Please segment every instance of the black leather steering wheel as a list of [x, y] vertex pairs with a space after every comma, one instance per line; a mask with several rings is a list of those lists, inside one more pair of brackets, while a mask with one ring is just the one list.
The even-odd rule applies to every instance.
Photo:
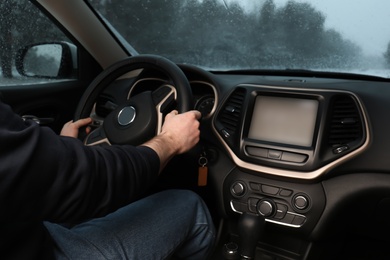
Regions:
[[91, 112], [98, 97], [102, 92], [106, 88], [115, 80], [119, 77], [129, 72], [141, 69], [151, 69], [159, 71], [168, 77], [168, 83], [164, 84], [154, 91], [146, 91], [128, 99], [123, 104], [119, 104], [114, 111], [104, 118], [103, 124], [89, 134], [84, 140], [86, 145], [112, 144], [125, 144], [138, 145], [158, 134], [161, 129], [164, 114], [167, 107], [171, 107], [172, 103], [176, 103], [176, 107], [180, 113], [192, 109], [192, 92], [188, 81], [184, 73], [176, 64], [165, 58], [155, 55], [139, 55], [124, 59], [111, 65], [96, 77], [86, 90], [80, 100], [75, 113], [74, 121], [83, 118], [91, 116]]

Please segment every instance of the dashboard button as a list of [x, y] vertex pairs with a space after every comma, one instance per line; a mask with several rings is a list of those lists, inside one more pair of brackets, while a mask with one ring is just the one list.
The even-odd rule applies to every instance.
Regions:
[[266, 185], [262, 185], [261, 188], [263, 193], [269, 194], [271, 195], [275, 195], [279, 192], [279, 188], [271, 186]]
[[282, 220], [283, 223], [290, 224], [293, 222], [295, 215], [289, 213], [288, 212]]
[[231, 203], [232, 210], [236, 212], [247, 212], [248, 208], [248, 205], [245, 203], [244, 203], [237, 201], [232, 200]]
[[266, 158], [268, 157], [268, 149], [256, 147], [251, 147], [250, 146], [246, 147], [246, 149], [247, 153], [253, 156], [261, 157]]
[[282, 189], [279, 194], [281, 195], [279, 196], [286, 197], [290, 197], [292, 195], [293, 191], [291, 190], [286, 189]]
[[282, 204], [276, 203], [277, 207], [277, 208], [274, 218], [277, 219], [283, 219], [287, 212], [288, 207], [287, 206]]
[[295, 225], [302, 226], [306, 220], [307, 219], [303, 216], [300, 216], [296, 215], [293, 220], [291, 224]]
[[283, 152], [281, 159], [283, 161], [287, 161], [292, 162], [301, 163], [306, 161], [308, 156], [307, 155], [294, 153], [288, 152]]
[[279, 160], [281, 159], [282, 155], [283, 152], [278, 150], [274, 150], [270, 149], [268, 152], [268, 158]]
[[254, 198], [249, 198], [248, 201], [248, 205], [249, 211], [254, 212], [252, 213], [256, 213], [257, 211], [257, 204], [259, 200], [260, 199]]
[[251, 182], [250, 184], [250, 188], [255, 191], [260, 191], [260, 184]]

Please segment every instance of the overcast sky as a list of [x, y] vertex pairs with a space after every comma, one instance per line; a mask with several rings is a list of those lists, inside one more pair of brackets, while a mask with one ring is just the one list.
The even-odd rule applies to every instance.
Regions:
[[[390, 40], [390, 0], [296, 0], [296, 2], [309, 2], [314, 7], [326, 15], [326, 28], [333, 28], [343, 34], [344, 38], [349, 39], [360, 45], [366, 54], [378, 55], [382, 55], [385, 51]], [[236, 1], [242, 4], [246, 3], [247, 9], [253, 9], [256, 5], [260, 5], [265, 0], [225, 0], [228, 2]], [[285, 5], [289, 0], [273, 0], [278, 7]]]

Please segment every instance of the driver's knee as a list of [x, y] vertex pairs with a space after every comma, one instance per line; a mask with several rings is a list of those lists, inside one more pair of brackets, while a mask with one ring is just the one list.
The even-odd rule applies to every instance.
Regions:
[[190, 226], [188, 230], [187, 239], [177, 251], [176, 256], [182, 259], [208, 259], [213, 250], [215, 241], [216, 233], [212, 219], [208, 209], [205, 203], [200, 196], [193, 192], [188, 190], [172, 190], [165, 194], [176, 198], [175, 201], [177, 208], [181, 215], [189, 220]]

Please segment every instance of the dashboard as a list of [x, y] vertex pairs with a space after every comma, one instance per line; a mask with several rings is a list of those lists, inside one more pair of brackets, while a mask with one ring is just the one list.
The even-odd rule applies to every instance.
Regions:
[[[262, 239], [263, 249], [273, 251], [272, 256], [281, 254], [288, 259], [301, 259], [311, 251], [310, 247], [320, 242], [332, 247], [339, 242], [334, 236], [339, 236], [346, 245], [350, 241], [365, 241], [366, 245], [378, 239], [387, 239], [382, 235], [384, 230], [390, 230], [389, 225], [385, 219], [390, 216], [386, 202], [390, 195], [390, 164], [385, 154], [388, 148], [390, 125], [385, 112], [390, 110], [390, 83], [370, 80], [347, 78], [342, 79], [315, 76], [309, 77], [296, 75], [288, 76], [263, 76], [221, 73], [213, 77], [217, 83], [222, 97], [218, 102], [218, 107], [210, 126], [218, 142], [219, 159], [212, 168], [218, 201], [217, 205], [223, 205], [222, 211], [228, 219], [237, 219], [242, 213], [261, 215], [265, 218], [267, 231]], [[228, 241], [233, 240], [239, 233], [233, 225], [227, 233]], [[326, 249], [336, 252], [334, 248]]]
[[[220, 243], [228, 242], [238, 235], [234, 226], [239, 216], [245, 213], [264, 216], [269, 234], [277, 234], [278, 241], [263, 239], [262, 243], [292, 255], [297, 259], [308, 252], [313, 241], [321, 241], [341, 230], [348, 232], [368, 232], [360, 225], [361, 221], [370, 222], [370, 232], [382, 230], [385, 222], [377, 220], [378, 214], [390, 217], [390, 212], [382, 202], [390, 199], [390, 162], [387, 151], [390, 146], [390, 125], [386, 111], [390, 111], [390, 82], [355, 78], [351, 74], [338, 79], [331, 75], [258, 75], [246, 73], [209, 72], [190, 65], [180, 65], [190, 83], [195, 109], [202, 111], [200, 147], [208, 159], [208, 194], [205, 198], [227, 223], [222, 229]], [[170, 81], [156, 72], [148, 72], [135, 80], [122, 80], [114, 82], [115, 87], [101, 95], [96, 107], [97, 113], [104, 117], [110, 104], [146, 90], [153, 90]], [[188, 171], [188, 164], [182, 162], [182, 170]], [[297, 240], [301, 241], [299, 246], [289, 246]], [[179, 167], [180, 161], [174, 167]]]

